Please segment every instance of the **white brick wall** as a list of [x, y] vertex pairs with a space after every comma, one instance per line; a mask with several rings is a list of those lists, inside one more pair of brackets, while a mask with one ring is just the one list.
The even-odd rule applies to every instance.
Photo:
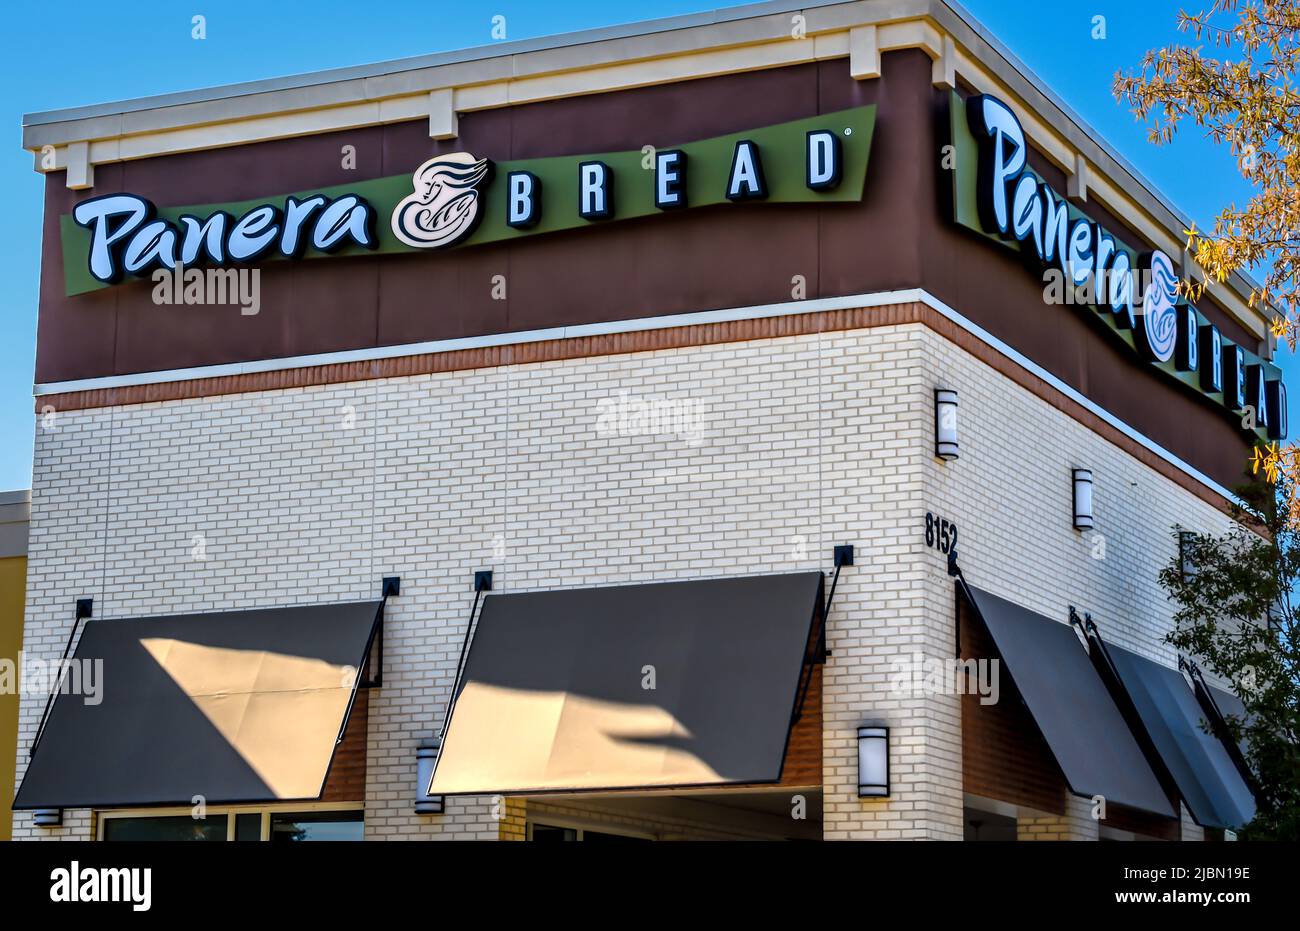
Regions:
[[[492, 567], [498, 591], [829, 568], [833, 544], [855, 543], [858, 563], [842, 577], [832, 617], [825, 683], [825, 835], [830, 838], [962, 836], [959, 707], [951, 695], [901, 699], [887, 688], [895, 656], [951, 655], [953, 604], [942, 556], [924, 546], [923, 517], [927, 508], [960, 523], [962, 564], [970, 581], [1062, 620], [1067, 602], [1091, 610], [1108, 638], [1165, 662], [1173, 655], [1156, 641], [1170, 619], [1153, 573], [1175, 550], [1169, 527], [1221, 528], [1226, 518], [922, 326], [913, 325], [60, 414], [54, 431], [38, 430], [34, 474], [26, 645], [48, 659], [62, 651], [76, 597], [94, 596], [97, 618], [372, 598], [383, 575], [401, 575], [403, 591], [386, 613], [384, 687], [371, 696], [366, 825], [367, 837], [497, 837], [492, 799], [450, 800], [447, 816], [419, 818], [410, 812], [416, 744], [438, 732], [471, 601], [473, 570]], [[703, 404], [700, 436], [601, 436], [598, 403], [623, 393]], [[894, 797], [867, 803], [856, 799], [856, 727], [868, 719], [885, 719], [892, 728]], [[1069, 466], [1095, 470], [1098, 529], [1108, 542], [1104, 561], [1070, 527]], [[961, 460], [943, 465], [932, 458], [932, 389], [941, 384], [961, 392]], [[36, 829], [19, 813], [14, 836], [89, 836], [89, 814], [71, 811], [61, 831]], [[23, 701], [20, 771], [41, 704]]]
[[[946, 463], [931, 456], [925, 471], [925, 508], [958, 523], [960, 564], [968, 582], [1067, 624], [1069, 604], [1091, 613], [1104, 639], [1166, 664], [1176, 664], [1176, 653], [1162, 638], [1172, 625], [1172, 606], [1157, 581], [1157, 572], [1177, 556], [1174, 525], [1201, 532], [1224, 533], [1232, 521], [1224, 514], [934, 333], [924, 333], [929, 377], [924, 395], [914, 403], [933, 405], [932, 388], [955, 388], [959, 394], [960, 459]], [[954, 588], [946, 570], [946, 557], [927, 547], [919, 533], [917, 555], [925, 566], [927, 614], [943, 655], [953, 655]], [[1095, 529], [1084, 534], [1072, 528], [1072, 468], [1093, 470]], [[1073, 839], [1095, 838], [1098, 831], [1087, 804], [1071, 797], [1064, 830]], [[937, 739], [948, 745], [960, 741], [960, 714], [954, 702], [937, 731]]]

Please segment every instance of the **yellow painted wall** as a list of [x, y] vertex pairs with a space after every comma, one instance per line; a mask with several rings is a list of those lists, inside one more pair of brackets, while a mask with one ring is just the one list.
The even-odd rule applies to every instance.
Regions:
[[[22, 642], [25, 586], [27, 559], [21, 556], [0, 559], [0, 660], [11, 660], [16, 666]], [[11, 835], [11, 813], [9, 807], [16, 789], [14, 784], [19, 700], [16, 687], [11, 694], [0, 693], [0, 841], [8, 841]]]

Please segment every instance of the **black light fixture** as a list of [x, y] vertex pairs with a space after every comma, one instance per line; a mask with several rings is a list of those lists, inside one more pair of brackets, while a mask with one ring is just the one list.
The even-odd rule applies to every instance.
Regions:
[[444, 812], [444, 796], [429, 795], [428, 790], [432, 779], [434, 768], [440, 747], [440, 741], [434, 737], [420, 741], [417, 750], [417, 787], [415, 809], [416, 814], [440, 814]]
[[959, 452], [957, 423], [958, 405], [957, 391], [947, 389], [936, 389], [934, 393], [935, 401], [935, 456], [945, 460], [953, 460], [958, 458]]
[[1093, 475], [1091, 470], [1077, 468], [1072, 470], [1073, 486], [1073, 525], [1075, 529], [1081, 531], [1093, 529], [1095, 525], [1093, 510]]
[[889, 776], [889, 727], [882, 725], [871, 724], [858, 727], [858, 797], [865, 798], [888, 797], [890, 793]]
[[63, 820], [63, 810], [56, 808], [50, 809], [36, 809], [33, 813], [33, 821], [36, 826], [49, 828], [62, 826]]

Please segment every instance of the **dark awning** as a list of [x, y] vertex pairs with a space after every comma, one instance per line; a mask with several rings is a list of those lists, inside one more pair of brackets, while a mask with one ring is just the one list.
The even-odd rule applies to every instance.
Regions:
[[[1206, 684], [1204, 685], [1209, 694], [1209, 698], [1213, 703], [1219, 714], [1223, 719], [1234, 718], [1240, 727], [1247, 728], [1254, 724], [1254, 716], [1247, 713], [1244, 703], [1239, 696], [1230, 691]], [[1243, 762], [1249, 755], [1249, 739], [1244, 733], [1236, 745]]]
[[102, 660], [102, 702], [89, 705], [79, 693], [58, 695], [13, 805], [15, 809], [108, 807], [191, 803], [196, 795], [215, 803], [313, 799], [319, 797], [379, 620], [381, 602], [368, 602], [87, 622], [74, 657], [79, 661]]
[[1177, 670], [1161, 665], [1122, 648], [1107, 644], [1106, 650], [1156, 749], [1165, 764], [1194, 820], [1204, 827], [1238, 828], [1253, 819], [1255, 808], [1253, 797], [1221, 740], [1208, 730], [1204, 713], [1192, 688]]
[[1007, 671], [1018, 689], [1073, 793], [1086, 797], [1101, 796], [1110, 802], [1166, 816], [1177, 815], [1074, 630], [1066, 623], [1054, 621], [1004, 599], [966, 586]]
[[822, 596], [822, 573], [807, 573], [494, 595], [486, 596], [429, 794], [504, 794], [772, 782], [780, 779], [798, 683]]

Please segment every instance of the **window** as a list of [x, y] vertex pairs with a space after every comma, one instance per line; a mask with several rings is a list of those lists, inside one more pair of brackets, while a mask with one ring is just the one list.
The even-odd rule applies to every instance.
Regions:
[[364, 813], [357, 804], [320, 803], [296, 808], [285, 807], [273, 809], [247, 807], [224, 810], [209, 809], [204, 818], [194, 818], [189, 808], [99, 812], [99, 838], [104, 841], [269, 841], [282, 842], [315, 841], [359, 841], [364, 839]]
[[130, 818], [116, 818], [105, 821], [103, 839], [107, 841], [226, 841], [228, 831], [227, 817], [223, 815], [199, 819], [183, 815], [177, 816]]
[[577, 841], [579, 838], [577, 829], [560, 827], [551, 825], [535, 824], [531, 825], [530, 840], [541, 842], [554, 842]]
[[261, 841], [262, 814], [258, 813], [240, 813], [235, 815], [235, 824], [234, 841]]
[[623, 843], [627, 842], [634, 843], [647, 841], [651, 838], [622, 834], [587, 830], [583, 829], [581, 838], [584, 842], [615, 843]]
[[580, 841], [591, 843], [620, 843], [629, 842], [634, 843], [654, 840], [653, 836], [621, 832], [616, 829], [588, 829], [584, 827], [530, 822], [528, 826], [528, 839], [537, 842], [557, 842]]
[[335, 813], [272, 814], [270, 838], [271, 842], [340, 841], [363, 841], [363, 821], [361, 812], [339, 812]]

